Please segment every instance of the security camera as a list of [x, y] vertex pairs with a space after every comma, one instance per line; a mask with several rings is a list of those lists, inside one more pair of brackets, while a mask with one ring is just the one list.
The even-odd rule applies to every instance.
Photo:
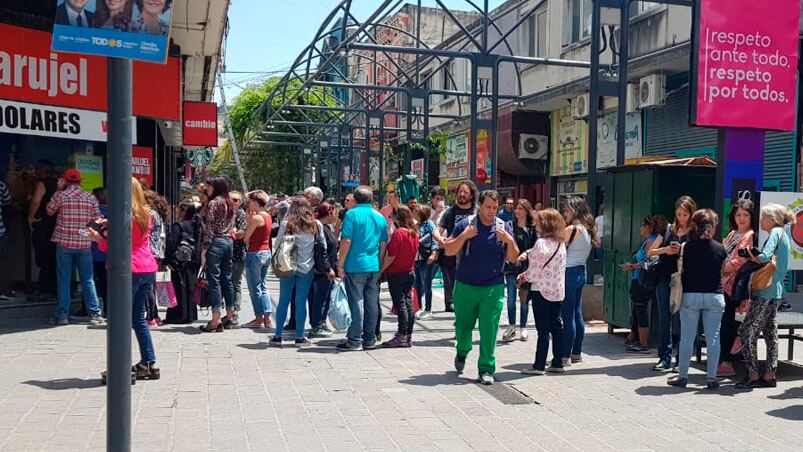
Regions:
[[167, 129], [171, 129], [172, 127], [172, 122], [168, 121], [163, 121], [163, 127]]

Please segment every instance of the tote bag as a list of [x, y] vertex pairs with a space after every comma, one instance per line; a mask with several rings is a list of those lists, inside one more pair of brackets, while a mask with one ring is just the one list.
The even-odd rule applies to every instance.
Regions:
[[670, 305], [670, 309], [673, 314], [677, 313], [680, 309], [682, 303], [683, 291], [682, 281], [683, 265], [683, 258], [685, 246], [685, 243], [681, 245], [681, 249], [678, 260], [677, 271], [671, 275], [670, 286], [670, 295], [669, 299]]

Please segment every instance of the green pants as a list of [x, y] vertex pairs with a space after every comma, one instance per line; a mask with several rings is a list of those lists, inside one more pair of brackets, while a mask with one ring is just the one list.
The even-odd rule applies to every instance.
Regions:
[[500, 318], [503, 309], [505, 292], [504, 284], [489, 286], [477, 286], [465, 284], [457, 281], [454, 289], [455, 333], [457, 354], [461, 357], [466, 357], [472, 349], [473, 337], [473, 331], [479, 318], [480, 344], [480, 353], [478, 363], [479, 373], [495, 374], [495, 349]]

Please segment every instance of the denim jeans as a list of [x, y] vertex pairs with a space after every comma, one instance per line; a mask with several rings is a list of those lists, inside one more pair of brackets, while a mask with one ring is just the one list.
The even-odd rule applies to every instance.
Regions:
[[583, 317], [582, 304], [582, 293], [586, 280], [586, 270], [585, 266], [575, 266], [566, 269], [565, 278], [565, 297], [561, 305], [561, 315], [564, 327], [563, 357], [568, 358], [572, 355], [580, 355], [583, 343], [585, 326]]
[[681, 378], [687, 378], [700, 318], [702, 318], [706, 342], [707, 358], [707, 371], [708, 379], [715, 379], [719, 362], [720, 350], [719, 340], [720, 326], [725, 304], [724, 295], [714, 293], [684, 293], [680, 310], [681, 326], [681, 336], [679, 352], [679, 374]]
[[232, 283], [234, 294], [234, 302], [232, 311], [238, 312], [241, 310], [242, 292], [242, 281], [245, 270], [245, 261], [240, 261], [232, 260]]
[[206, 273], [209, 295], [213, 312], [219, 312], [225, 298], [227, 310], [233, 310], [235, 299], [234, 289], [232, 279], [232, 263], [233, 241], [228, 237], [216, 236], [212, 240], [206, 254]]
[[672, 314], [670, 308], [669, 297], [670, 293], [669, 284], [669, 275], [663, 275], [656, 281], [656, 299], [657, 303], [659, 320], [658, 325], [658, 339], [657, 350], [660, 363], [671, 365], [672, 359]]
[[551, 366], [557, 368], [562, 368], [562, 363], [561, 356], [566, 354], [563, 352], [564, 324], [561, 315], [561, 303], [548, 301], [537, 291], [530, 291], [530, 297], [532, 301], [537, 333], [537, 342], [535, 359], [533, 367], [539, 370], [544, 370], [546, 366], [547, 355], [550, 342], [550, 335], [552, 340], [552, 359]]
[[352, 320], [351, 324], [347, 331], [347, 339], [351, 345], [357, 346], [362, 345], [371, 346], [375, 344], [376, 338], [376, 329], [379, 318], [379, 272], [372, 272], [368, 273], [346, 273], [345, 283]]
[[59, 318], [65, 318], [69, 317], [71, 301], [70, 287], [73, 265], [77, 267], [88, 314], [93, 316], [100, 315], [99, 305], [93, 275], [93, 262], [90, 249], [71, 249], [58, 245], [56, 254], [57, 264]]
[[333, 283], [326, 274], [315, 274], [312, 287], [313, 301], [310, 314], [310, 324], [313, 329], [324, 327], [328, 313], [331, 292], [333, 287]]
[[156, 358], [153, 344], [145, 313], [145, 304], [149, 293], [152, 292], [155, 282], [155, 273], [134, 273], [132, 276], [132, 292], [133, 296], [132, 313], [132, 325], [139, 347], [141, 358], [140, 363], [154, 363]]
[[436, 267], [435, 263], [428, 265], [426, 260], [415, 261], [415, 286], [419, 299], [420, 304], [423, 306], [425, 311], [432, 312], [432, 283], [434, 276]]
[[[508, 323], [511, 327], [516, 325], [516, 305], [519, 289], [516, 283], [517, 274], [506, 274], [505, 278], [507, 294], [507, 303]], [[522, 328], [526, 327], [528, 316], [528, 304], [525, 299], [521, 301], [519, 309], [520, 313], [520, 327]]]
[[299, 273], [297, 272], [290, 276], [279, 279], [280, 285], [280, 293], [279, 302], [276, 313], [276, 337], [282, 337], [289, 305], [292, 301], [296, 308], [295, 329], [296, 338], [300, 339], [304, 338], [304, 326], [306, 321], [307, 311], [307, 297], [314, 278], [314, 271], [312, 269], [307, 273]]
[[445, 304], [447, 309], [451, 308], [453, 303], [453, 296], [456, 280], [456, 258], [453, 256], [446, 256], [445, 253], [441, 252], [438, 260], [441, 270], [443, 285]]
[[272, 256], [270, 249], [257, 252], [248, 252], [245, 259], [246, 271], [246, 279], [255, 316], [261, 316], [267, 313], [273, 312], [273, 304], [268, 289], [268, 273]]

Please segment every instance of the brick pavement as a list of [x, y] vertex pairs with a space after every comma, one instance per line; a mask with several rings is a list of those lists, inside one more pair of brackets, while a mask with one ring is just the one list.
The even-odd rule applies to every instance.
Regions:
[[[385, 450], [459, 451], [466, 450], [589, 450], [801, 450], [803, 439], [803, 372], [784, 365], [778, 388], [737, 394], [729, 385], [715, 393], [699, 390], [705, 379], [700, 369], [693, 370], [690, 389], [682, 391], [665, 385], [666, 376], [649, 370], [656, 358], [624, 354], [620, 337], [608, 335], [603, 325], [588, 327], [584, 363], [571, 367], [566, 374], [530, 377], [518, 373], [532, 361], [535, 340], [498, 346], [498, 383], [491, 389], [476, 385], [476, 350], [470, 355], [466, 375], [460, 378], [452, 370], [451, 316], [442, 312], [434, 319], [417, 323], [414, 348], [341, 354], [333, 349], [339, 337], [316, 341], [316, 346], [304, 349], [267, 347], [268, 331], [231, 330], [221, 334], [197, 334], [197, 327], [165, 326], [153, 330], [163, 380], [139, 383], [133, 387], [134, 450], [200, 451], [205, 450], [325, 450], [332, 451]], [[96, 450], [105, 448], [105, 391], [97, 378], [105, 363], [105, 330], [78, 325], [56, 328], [32, 324], [11, 326], [0, 326], [0, 359], [3, 363], [0, 381], [0, 450]], [[385, 316], [383, 331], [390, 337], [396, 322]], [[386, 308], [390, 303], [385, 290], [382, 301]], [[243, 321], [251, 320], [248, 312], [242, 313]]]

